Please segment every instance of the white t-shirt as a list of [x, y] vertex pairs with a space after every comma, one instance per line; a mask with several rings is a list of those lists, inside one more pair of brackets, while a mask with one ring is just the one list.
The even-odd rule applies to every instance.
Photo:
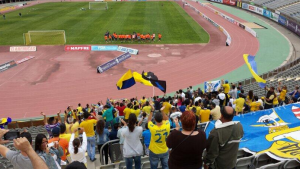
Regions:
[[74, 161], [83, 162], [81, 163], [86, 163], [87, 161], [85, 155], [85, 153], [87, 149], [87, 137], [85, 132], [84, 131], [82, 135], [83, 137], [83, 141], [81, 145], [78, 149], [78, 153], [76, 154], [74, 153], [73, 140], [75, 139], [75, 135], [76, 134], [72, 133], [69, 144], [69, 148], [68, 148], [71, 158], [72, 162]]
[[143, 147], [141, 143], [140, 138], [142, 134], [143, 130], [143, 128], [139, 126], [136, 126], [132, 132], [129, 131], [129, 127], [123, 129], [122, 131], [122, 135], [124, 138], [123, 154], [124, 158], [127, 158], [139, 156], [143, 155]]
[[196, 97], [194, 101], [196, 102], [202, 99], [200, 98], [202, 97]]

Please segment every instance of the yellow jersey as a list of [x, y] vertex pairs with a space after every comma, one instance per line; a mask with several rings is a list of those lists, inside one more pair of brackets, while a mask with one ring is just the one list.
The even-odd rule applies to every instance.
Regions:
[[167, 120], [163, 120], [161, 126], [158, 126], [152, 123], [152, 121], [151, 120], [148, 124], [148, 127], [150, 131], [151, 135], [151, 138], [149, 148], [153, 153], [158, 154], [162, 154], [167, 152], [168, 150], [168, 148], [166, 144], [166, 140], [170, 132], [170, 122]]
[[286, 100], [285, 99], [285, 98], [287, 91], [286, 90], [282, 90], [280, 93], [279, 99], [282, 101]]
[[278, 105], [279, 103], [277, 97], [274, 97], [273, 101], [273, 105]]
[[238, 113], [243, 111], [244, 103], [245, 103], [245, 99], [243, 98], [239, 98], [237, 99], [232, 103], [236, 104], [235, 111]]
[[87, 137], [93, 137], [95, 134], [94, 130], [94, 126], [97, 122], [97, 120], [93, 119], [88, 119], [90, 120], [86, 120], [80, 123], [80, 127], [84, 128], [85, 132]]
[[71, 134], [60, 134], [59, 137], [60, 138], [67, 140], [69, 143], [71, 136]]
[[144, 106], [142, 110], [144, 112], [148, 114], [149, 115], [151, 111], [151, 106]]
[[142, 105], [146, 103], [147, 99], [141, 99], [140, 101]]
[[230, 89], [230, 85], [228, 84], [223, 84], [222, 86], [224, 89], [224, 93], [227, 94], [229, 93]]
[[[137, 117], [138, 117], [140, 113], [140, 109], [134, 110], [135, 109], [131, 109], [131, 113], [135, 114], [136, 116]], [[128, 117], [129, 117], [129, 116], [128, 115]]]
[[123, 112], [124, 114], [124, 118], [127, 120], [128, 119], [131, 112], [131, 109], [127, 107], [126, 107]]
[[169, 114], [171, 110], [171, 104], [168, 102], [163, 102], [163, 105], [161, 106], [166, 107], [161, 111], [167, 115], [169, 115]]
[[258, 111], [260, 106], [261, 106], [261, 103], [259, 102], [252, 102], [250, 105], [250, 111]]
[[209, 120], [210, 114], [210, 110], [208, 109], [203, 109], [200, 111], [200, 115], [201, 123], [208, 122]]

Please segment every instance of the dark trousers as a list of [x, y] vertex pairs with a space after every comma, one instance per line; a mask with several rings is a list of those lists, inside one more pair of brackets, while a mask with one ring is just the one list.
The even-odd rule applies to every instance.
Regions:
[[[104, 150], [105, 160], [105, 164], [108, 164], [108, 145], [105, 145], [103, 149]], [[103, 145], [103, 144], [99, 145], [98, 146], [98, 150], [101, 155], [102, 151], [101, 153], [100, 150]], [[101, 161], [100, 160], [100, 162], [101, 162]]]
[[264, 109], [269, 109], [273, 108], [273, 105], [271, 104], [272, 105], [266, 104], [265, 103]]

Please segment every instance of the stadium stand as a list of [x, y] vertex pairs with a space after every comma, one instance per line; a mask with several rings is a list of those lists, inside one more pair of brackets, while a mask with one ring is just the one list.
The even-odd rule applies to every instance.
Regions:
[[270, 9], [279, 11], [284, 14], [293, 18], [296, 20], [300, 21], [300, 0], [243, 0], [243, 2], [253, 3], [257, 5], [262, 7], [266, 7]]

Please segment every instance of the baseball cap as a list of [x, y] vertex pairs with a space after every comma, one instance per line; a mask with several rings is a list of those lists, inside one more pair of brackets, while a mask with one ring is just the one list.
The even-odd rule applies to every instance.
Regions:
[[228, 80], [225, 80], [225, 83], [228, 83]]
[[60, 132], [60, 128], [58, 127], [54, 127], [52, 130], [53, 137], [54, 136], [59, 136]]

